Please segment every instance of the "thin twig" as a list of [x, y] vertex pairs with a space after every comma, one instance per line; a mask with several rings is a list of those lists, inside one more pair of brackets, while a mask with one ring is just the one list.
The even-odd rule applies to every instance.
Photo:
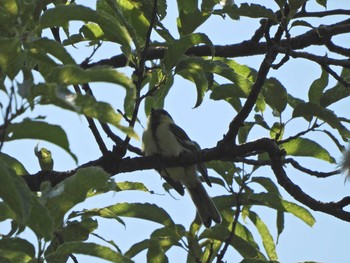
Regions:
[[[84, 115], [89, 125], [89, 127], [97, 143], [102, 154], [102, 155], [106, 155], [108, 152], [108, 150], [101, 136], [93, 119], [85, 115]], [[73, 85], [74, 89], [76, 93], [81, 95], [82, 93], [79, 86], [77, 85]]]

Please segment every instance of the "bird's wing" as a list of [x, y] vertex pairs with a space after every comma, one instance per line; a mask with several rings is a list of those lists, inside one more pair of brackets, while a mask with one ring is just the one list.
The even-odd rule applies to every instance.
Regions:
[[184, 194], [184, 188], [181, 182], [173, 180], [166, 170], [165, 168], [164, 170], [158, 171], [162, 177], [163, 178], [165, 179], [167, 183], [169, 183], [182, 197]]
[[[179, 143], [186, 149], [191, 152], [195, 153], [201, 150], [198, 144], [191, 140], [184, 130], [180, 127], [175, 124], [169, 124], [170, 129], [171, 131], [174, 135]], [[198, 165], [197, 163], [197, 168], [201, 174], [205, 182], [211, 187], [211, 183], [209, 179], [206, 167], [203, 163], [199, 163]]]

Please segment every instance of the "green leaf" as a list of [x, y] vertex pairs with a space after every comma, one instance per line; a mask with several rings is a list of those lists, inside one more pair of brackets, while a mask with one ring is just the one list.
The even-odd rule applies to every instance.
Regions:
[[[324, 107], [328, 107], [330, 105], [334, 103], [350, 96], [350, 89], [342, 84], [341, 83], [337, 83], [334, 87], [327, 90], [325, 92], [321, 98], [320, 104]], [[350, 82], [350, 69], [346, 68], [343, 68], [343, 69], [340, 76], [341, 77], [346, 81]]]
[[322, 70], [322, 73], [319, 79], [317, 79], [312, 83], [310, 88], [309, 90], [308, 97], [310, 102], [319, 105], [320, 103], [321, 97], [322, 99], [324, 89], [327, 87], [328, 83], [328, 74], [326, 71]]
[[77, 158], [71, 151], [69, 147], [69, 143], [66, 134], [63, 129], [59, 126], [40, 121], [34, 121], [29, 119], [25, 119], [19, 123], [11, 123], [6, 130], [7, 132], [5, 139], [6, 141], [10, 141], [22, 139], [31, 139], [44, 140], [52, 143], [61, 147], [77, 162]]
[[257, 194], [250, 194], [246, 200], [247, 204], [252, 205], [263, 205], [277, 210], [278, 211], [287, 212], [292, 214], [310, 226], [311, 226], [315, 223], [315, 219], [310, 212], [306, 209], [294, 203], [285, 200], [280, 196], [276, 194], [266, 193], [259, 193]]
[[0, 198], [5, 202], [9, 209], [10, 209], [14, 212], [15, 218], [14, 218], [20, 225], [24, 225], [28, 218], [32, 207], [32, 193], [27, 186], [22, 178], [16, 175], [15, 172], [6, 165], [0, 161], [0, 182], [1, 180], [0, 189]]
[[[190, 62], [194, 60], [191, 58], [189, 58], [182, 61], [181, 69], [179, 70], [180, 66], [176, 68], [175, 73], [180, 75], [184, 78], [189, 80], [195, 83], [197, 91], [197, 100], [195, 105], [194, 108], [198, 107], [202, 102], [206, 91], [207, 91], [208, 87], [208, 81], [204, 70], [196, 65], [199, 65]], [[188, 65], [183, 65], [186, 64]]]
[[66, 179], [62, 182], [58, 184], [53, 188], [43, 189], [42, 194], [42, 200], [47, 208], [52, 214], [55, 226], [58, 227], [62, 225], [65, 214], [73, 207], [77, 204], [85, 200], [88, 196], [89, 191], [93, 189], [98, 189], [103, 188], [109, 179], [110, 175], [108, 174], [100, 168], [94, 167], [89, 168], [84, 168], [80, 169], [72, 176]]
[[285, 128], [284, 124], [282, 124], [279, 122], [275, 122], [271, 128], [270, 131], [270, 138], [271, 138], [277, 141], [281, 140], [283, 137], [284, 132]]
[[192, 34], [183, 36], [179, 40], [175, 40], [168, 48], [165, 52], [163, 61], [166, 71], [169, 71], [178, 64], [183, 55], [188, 49], [192, 47], [200, 44], [204, 44], [209, 47], [213, 57], [215, 52], [213, 44], [206, 34], [198, 33], [194, 33]]
[[292, 10], [290, 11], [295, 11], [302, 7], [307, 0], [288, 0], [290, 9]]
[[103, 246], [95, 243], [88, 243], [76, 241], [72, 242], [66, 242], [59, 246], [54, 254], [47, 255], [47, 260], [49, 261], [55, 258], [58, 254], [59, 256], [64, 255], [76, 254], [80, 254], [92, 256], [113, 262], [122, 262], [120, 263], [128, 262], [126, 263], [132, 262], [130, 259], [115, 251], [108, 247]]
[[0, 162], [4, 164], [10, 168], [13, 169], [17, 176], [18, 175], [24, 175], [29, 174], [28, 172], [23, 165], [23, 164], [13, 157], [4, 153], [0, 153]]
[[177, 25], [180, 36], [182, 36], [193, 33], [194, 31], [210, 17], [210, 13], [202, 12], [198, 9], [198, 1], [192, 1], [180, 0], [182, 1], [178, 1], [177, 0], [179, 17], [177, 19]]
[[1, 71], [7, 75], [10, 79], [14, 79], [24, 65], [24, 57], [22, 53], [21, 44], [19, 39], [17, 38], [10, 38], [0, 37], [0, 47], [1, 45], [0, 54], [0, 65]]
[[287, 103], [287, 93], [285, 88], [278, 80], [274, 78], [271, 78], [266, 80], [264, 85], [262, 91], [263, 96], [267, 104], [273, 109], [274, 113], [278, 116], [283, 112], [286, 107]]
[[103, 208], [108, 211], [112, 214], [116, 216], [137, 218], [147, 220], [161, 224], [165, 226], [174, 227], [174, 223], [170, 216], [165, 210], [161, 208], [156, 205], [147, 203], [119, 203], [114, 205]]
[[149, 87], [149, 91], [156, 90], [153, 94], [152, 96], [147, 96], [145, 102], [145, 112], [147, 116], [150, 114], [152, 108], [164, 108], [164, 102], [167, 95], [174, 82], [173, 74], [169, 74], [165, 76], [162, 74], [161, 70], [155, 70], [150, 77]]
[[316, 0], [317, 3], [322, 6], [326, 8], [327, 8], [327, 1], [329, 0]]
[[0, 202], [0, 212], [1, 210], [0, 217], [0, 222], [4, 221], [8, 219], [13, 219], [15, 218], [15, 214], [4, 202]]
[[124, 74], [119, 72], [114, 69], [110, 67], [96, 67], [88, 69], [83, 69], [77, 65], [66, 65], [64, 66], [55, 68], [47, 77], [46, 80], [50, 82], [58, 83], [68, 85], [75, 85], [88, 83], [93, 82], [105, 82], [114, 83], [122, 86], [126, 88], [131, 88], [133, 85], [132, 81]]
[[294, 139], [282, 144], [281, 147], [283, 147], [288, 155], [299, 156], [304, 156], [316, 158], [332, 163], [336, 163], [335, 159], [329, 154], [329, 152], [316, 142], [309, 139], [299, 137], [299, 138]]
[[168, 261], [168, 259], [165, 253], [160, 245], [158, 240], [150, 239], [150, 241], [148, 245], [147, 258], [147, 262], [152, 263], [167, 263]]
[[267, 8], [264, 6], [256, 4], [250, 4], [245, 3], [241, 4], [238, 11], [240, 16], [244, 16], [252, 18], [267, 18], [273, 21], [277, 22], [277, 19], [275, 14], [272, 10]]
[[26, 240], [19, 238], [15, 237], [17, 238], [4, 238], [0, 239], [0, 258], [5, 258], [9, 260], [11, 262], [30, 262], [31, 260], [35, 258], [35, 249], [33, 245]]
[[271, 234], [267, 226], [256, 213], [250, 210], [248, 215], [249, 219], [253, 222], [257, 229], [262, 239], [262, 242], [266, 252], [270, 260], [278, 260], [278, 257], [276, 251], [275, 243]]
[[32, 208], [27, 222], [27, 226], [35, 233], [38, 238], [44, 238], [45, 241], [48, 241], [52, 239], [52, 236], [55, 229], [54, 228], [54, 224], [53, 219], [49, 211], [37, 196], [33, 196], [32, 201]]
[[130, 48], [130, 37], [125, 28], [118, 20], [110, 16], [102, 15], [95, 11], [87, 7], [80, 5], [73, 4], [75, 5], [58, 5], [53, 8], [46, 10], [40, 18], [40, 24], [41, 28], [49, 28], [57, 26], [62, 26], [66, 25], [70, 21], [81, 21], [85, 22], [88, 21], [93, 22], [99, 25], [102, 29], [105, 35], [108, 40], [113, 41], [119, 43], [127, 48]]
[[[249, 242], [240, 237], [236, 235], [235, 234], [231, 240], [230, 244], [242, 257], [247, 258], [254, 258], [266, 260], [266, 257], [255, 247]], [[225, 227], [221, 225], [217, 225], [217, 226], [207, 229], [204, 230], [200, 236], [200, 239], [207, 238], [212, 239], [219, 240], [223, 242], [227, 242], [226, 238], [228, 237], [230, 233], [228, 229]]]
[[149, 247], [150, 239], [146, 239], [134, 244], [125, 252], [125, 256], [129, 257], [127, 258], [132, 258], [144, 250], [145, 250]]
[[58, 59], [64, 64], [75, 64], [75, 62], [71, 55], [67, 51], [63, 46], [63, 45], [58, 42], [57, 41], [46, 38], [40, 38], [31, 42], [27, 42], [28, 47], [26, 48], [28, 49], [33, 53], [41, 53], [42, 56], [46, 56], [51, 55]]
[[280, 195], [278, 188], [274, 182], [269, 178], [267, 177], [263, 177], [256, 176], [252, 177], [251, 181], [259, 184], [265, 188], [269, 193], [273, 193], [279, 195]]
[[307, 119], [307, 120], [313, 118], [311, 117], [316, 117], [324, 121], [333, 128], [338, 130], [344, 141], [346, 141], [349, 137], [350, 139], [350, 132], [340, 121], [333, 111], [324, 108], [318, 105], [311, 103], [299, 103], [295, 108], [293, 112], [293, 118], [298, 117], [303, 117]]
[[127, 134], [129, 137], [137, 139], [139, 138], [132, 128], [121, 125], [120, 122], [123, 116], [119, 113], [116, 113], [111, 105], [105, 102], [96, 101], [96, 99], [89, 95], [78, 95], [75, 99], [71, 101], [72, 104], [78, 113], [83, 114], [88, 117], [97, 119], [102, 122], [111, 124]]

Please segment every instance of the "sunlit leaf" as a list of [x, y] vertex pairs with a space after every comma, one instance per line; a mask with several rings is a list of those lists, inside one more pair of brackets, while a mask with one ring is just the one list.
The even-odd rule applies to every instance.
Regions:
[[9, 155], [4, 153], [0, 153], [0, 162], [1, 162], [9, 167], [15, 171], [16, 175], [24, 175], [28, 174], [28, 172], [25, 168], [22, 163], [21, 163], [16, 159], [13, 157]]
[[47, 255], [47, 260], [51, 260], [57, 255], [61, 256], [62, 255], [79, 254], [93, 256], [98, 258], [107, 260], [113, 262], [122, 262], [120, 263], [128, 262], [126, 263], [132, 262], [130, 259], [108, 247], [104, 246], [94, 243], [89, 243], [76, 241], [74, 242], [66, 242], [59, 246], [53, 254]]
[[58, 67], [53, 70], [51, 74], [47, 76], [47, 81], [51, 82], [64, 84], [68, 85], [72, 85], [83, 84], [93, 82], [106, 82], [118, 84], [126, 88], [129, 88], [133, 86], [132, 82], [125, 74], [121, 73], [110, 67], [97, 67], [89, 69], [83, 69], [76, 65], [65, 65], [67, 66]]
[[287, 155], [300, 156], [305, 156], [317, 158], [331, 163], [336, 163], [334, 158], [330, 155], [328, 151], [319, 144], [316, 142], [309, 139], [299, 137], [299, 138], [294, 139], [282, 144], [281, 146], [283, 147], [287, 154]]
[[1, 71], [7, 75], [10, 79], [14, 79], [17, 74], [18, 74], [20, 70], [24, 65], [24, 57], [22, 53], [20, 40], [17, 38], [10, 38], [0, 37], [0, 47], [1, 45], [0, 54], [0, 65]]
[[35, 249], [33, 245], [26, 240], [17, 237], [15, 238], [4, 238], [0, 239], [0, 258], [4, 258], [10, 261], [11, 262], [29, 262], [33, 259], [35, 258]]
[[105, 34], [108, 40], [117, 42], [121, 44], [126, 47], [129, 47], [130, 37], [127, 32], [123, 25], [120, 24], [117, 19], [114, 19], [110, 17], [104, 16], [93, 10], [85, 6], [71, 4], [73, 5], [58, 5], [53, 8], [46, 10], [40, 18], [40, 24], [41, 28], [49, 28], [57, 26], [62, 26], [71, 21], [88, 21], [93, 22], [97, 24], [101, 27]]
[[174, 41], [168, 48], [165, 53], [164, 56], [163, 62], [166, 69], [166, 70], [170, 71], [173, 67], [177, 65], [180, 60], [182, 56], [188, 49], [192, 47], [200, 44], [204, 44], [207, 45], [213, 56], [215, 52], [213, 44], [209, 38], [205, 34], [199, 33], [194, 33], [192, 34], [183, 36], [178, 40]]
[[113, 214], [117, 216], [124, 217], [129, 217], [142, 219], [152, 221], [161, 224], [165, 226], [173, 227], [174, 223], [168, 213], [163, 209], [154, 204], [144, 203], [121, 203], [103, 208], [109, 211]]
[[262, 242], [266, 252], [270, 260], [278, 260], [278, 257], [276, 251], [275, 243], [271, 234], [267, 226], [255, 212], [251, 211], [249, 211], [249, 216], [248, 214], [249, 219], [253, 222], [257, 229], [262, 239]]
[[333, 111], [326, 109], [321, 106], [311, 103], [299, 103], [295, 108], [293, 112], [293, 118], [299, 117], [303, 117], [309, 120], [313, 117], [316, 117], [324, 121], [328, 124], [333, 128], [338, 130], [344, 141], [346, 141], [349, 137], [350, 139], [350, 132], [340, 121]]
[[[266, 260], [265, 256], [256, 248], [249, 242], [240, 237], [234, 235], [229, 244], [240, 253], [242, 257], [253, 258], [257, 258], [264, 259]], [[219, 240], [225, 242], [227, 242], [226, 238], [228, 237], [230, 233], [228, 229], [223, 226], [219, 225], [214, 228], [205, 229], [201, 235], [200, 236], [201, 239], [206, 238], [214, 239]]]

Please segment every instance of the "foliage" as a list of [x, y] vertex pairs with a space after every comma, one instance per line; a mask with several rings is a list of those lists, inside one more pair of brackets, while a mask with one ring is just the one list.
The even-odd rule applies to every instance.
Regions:
[[[350, 65], [348, 59], [349, 49], [333, 44], [332, 36], [349, 33], [349, 20], [344, 20], [334, 24], [317, 27], [310, 18], [349, 14], [350, 10], [338, 10], [319, 12], [307, 12], [306, 7], [311, 3], [327, 8], [327, 1], [276, 0], [273, 7], [264, 6], [259, 2], [250, 4], [211, 0], [195, 1], [178, 0], [177, 33], [165, 23], [170, 3], [163, 0], [97, 0], [94, 7], [83, 1], [66, 1], [4, 0], [0, 7], [0, 88], [3, 117], [0, 150], [4, 144], [23, 139], [43, 140], [59, 146], [78, 163], [78, 157], [71, 150], [68, 139], [71, 132], [42, 118], [29, 118], [27, 113], [39, 106], [55, 106], [56, 111], [67, 110], [85, 117], [101, 151], [101, 158], [77, 167], [74, 171], [62, 172], [52, 171], [53, 161], [50, 150], [44, 149], [34, 151], [40, 160], [48, 152], [49, 164], [41, 166], [43, 171], [31, 176], [22, 163], [9, 154], [0, 153], [0, 221], [11, 222], [10, 233], [1, 233], [0, 246], [0, 262], [65, 262], [70, 258], [77, 262], [76, 254], [83, 254], [115, 262], [131, 262], [135, 256], [144, 251], [149, 262], [168, 262], [167, 252], [174, 247], [184, 248], [188, 262], [225, 262], [228, 248], [239, 253], [245, 262], [278, 262], [276, 244], [285, 227], [285, 215], [290, 214], [311, 226], [316, 222], [307, 207], [349, 221], [348, 212], [343, 210], [349, 201], [321, 203], [306, 194], [287, 177], [282, 165], [290, 165], [303, 172], [321, 177], [331, 176], [340, 172], [321, 173], [300, 165], [297, 160], [313, 158], [336, 165], [335, 156], [312, 136], [319, 134], [326, 135], [340, 152], [344, 150], [343, 143], [350, 139], [350, 132], [346, 125], [350, 120], [336, 114], [332, 107], [349, 96]], [[138, 191], [154, 193], [141, 182], [114, 182], [109, 176], [119, 173], [159, 167], [159, 158], [143, 158], [141, 150], [130, 144], [130, 139], [139, 137], [135, 131], [141, 107], [148, 113], [152, 107], [162, 109], [169, 91], [179, 76], [188, 80], [195, 89], [197, 96], [194, 107], [200, 107], [205, 99], [228, 102], [237, 113], [224, 139], [215, 147], [203, 152], [201, 157], [217, 175], [212, 181], [221, 191], [213, 199], [222, 214], [223, 222], [205, 230], [197, 217], [189, 226], [178, 224], [160, 205], [141, 202], [123, 202], [104, 207], [74, 211], [75, 206], [91, 197], [109, 192]], [[308, 59], [323, 69], [321, 75], [308, 89], [308, 100], [293, 96], [283, 84], [283, 79], [268, 77], [269, 70], [282, 68], [291, 58]], [[250, 41], [220, 47], [202, 31], [200, 26], [217, 16], [237, 22], [242, 17], [262, 21]], [[118, 245], [97, 234], [99, 220], [104, 219], [125, 225], [124, 219], [129, 217], [153, 222], [157, 227], [148, 238], [131, 245], [127, 251], [121, 251]], [[95, 97], [90, 86], [94, 82], [110, 83], [125, 92], [123, 110], [114, 110], [121, 105], [111, 105]], [[264, 58], [260, 66], [255, 69], [238, 63], [232, 58], [242, 56], [256, 56], [262, 54]], [[335, 58], [323, 57], [298, 50], [314, 44], [326, 47]], [[257, 211], [257, 207], [267, 208], [276, 218], [275, 230], [266, 223]], [[82, 44], [88, 46], [90, 54], [80, 64], [73, 55]], [[115, 142], [112, 152], [108, 150], [96, 126], [99, 121], [106, 135]], [[256, 171], [263, 166], [270, 166], [276, 178], [256, 176]], [[114, 53], [102, 58], [96, 55], [103, 45], [112, 45]], [[265, 139], [250, 141], [249, 136], [255, 128], [263, 130]], [[33, 230], [38, 242], [27, 241], [21, 235], [25, 229]], [[187, 160], [171, 160], [177, 164], [192, 164], [198, 162], [198, 157], [188, 156]], [[299, 202], [288, 202], [279, 191], [281, 186]], [[306, 129], [296, 131], [293, 125], [294, 120], [304, 122]], [[297, 26], [303, 33], [293, 38], [289, 32]], [[331, 77], [338, 81], [332, 88], [328, 82]], [[340, 75], [333, 69], [333, 65], [341, 68]], [[100, 242], [91, 242], [91, 237], [98, 237]], [[169, 185], [164, 184], [165, 191], [170, 191]], [[117, 132], [112, 132], [109, 125], [116, 128]], [[166, 166], [171, 161], [162, 160]], [[133, 67], [133, 72], [124, 69]], [[238, 163], [245, 164], [244, 169]]]

